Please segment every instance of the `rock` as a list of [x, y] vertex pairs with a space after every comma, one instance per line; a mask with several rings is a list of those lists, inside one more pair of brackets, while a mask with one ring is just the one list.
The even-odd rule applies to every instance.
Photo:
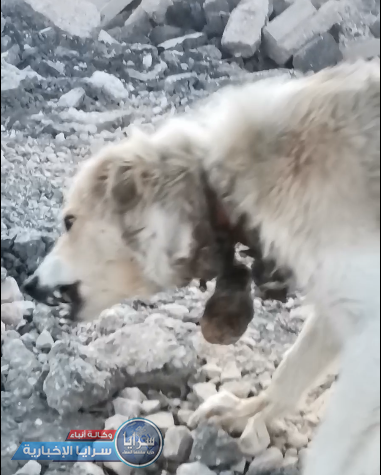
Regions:
[[143, 35], [148, 36], [152, 29], [149, 16], [142, 7], [141, 5], [137, 7], [127, 20], [123, 28], [123, 34], [131, 38], [137, 35]]
[[94, 463], [88, 462], [76, 462], [78, 463], [74, 463], [70, 471], [70, 475], [104, 475], [104, 472], [101, 467], [100, 467]]
[[41, 0], [37, 1], [31, 0], [26, 0], [32, 7], [34, 9], [52, 21], [56, 26], [72, 35], [86, 38], [90, 36], [94, 29], [98, 27], [100, 23], [100, 14], [96, 6], [91, 1], [85, 0], [78, 2], [74, 0], [70, 0], [63, 3], [59, 3], [48, 0]]
[[139, 417], [141, 410], [141, 403], [137, 401], [129, 400], [121, 397], [117, 397], [113, 402], [114, 409], [116, 414], [119, 414], [123, 416], [127, 419], [131, 419]]
[[203, 464], [199, 462], [193, 462], [195, 463], [190, 463], [181, 465], [176, 471], [176, 475], [216, 475], [216, 472], [211, 471], [208, 467]]
[[198, 31], [202, 31], [206, 23], [205, 16], [202, 6], [202, 2], [199, 0], [195, 0], [191, 2], [187, 0], [173, 0], [172, 4], [168, 7], [166, 15], [166, 21], [171, 25], [177, 26], [187, 30], [192, 29]]
[[380, 39], [375, 38], [366, 39], [360, 38], [355, 40], [351, 41], [344, 45], [341, 49], [344, 59], [348, 61], [352, 61], [360, 59], [372, 59], [380, 56]]
[[138, 388], [133, 388], [128, 387], [130, 388], [126, 388], [121, 391], [120, 392], [120, 397], [133, 401], [135, 401], [139, 403], [142, 403], [147, 400], [147, 398], [143, 392]]
[[206, 375], [204, 376], [208, 379], [213, 379], [218, 378], [220, 377], [222, 372], [221, 368], [214, 364], [205, 364], [201, 369], [201, 374]]
[[243, 433], [239, 441], [239, 446], [242, 452], [245, 456], [256, 457], [263, 453], [270, 445], [270, 436], [267, 429], [265, 422], [261, 413], [258, 413], [253, 417], [249, 420]]
[[274, 447], [272, 447], [254, 459], [249, 468], [247, 475], [260, 475], [264, 473], [262, 472], [275, 470], [281, 467], [283, 462], [283, 455], [281, 451]]
[[189, 458], [192, 449], [193, 443], [193, 439], [190, 431], [186, 427], [178, 426], [174, 426], [169, 428], [166, 434], [164, 442], [164, 447], [163, 454], [166, 459], [173, 462], [182, 463], [186, 462]]
[[39, 335], [39, 336], [36, 341], [36, 348], [41, 351], [45, 351], [49, 352], [53, 346], [54, 345], [54, 341], [49, 331], [45, 330]]
[[67, 93], [61, 96], [57, 104], [59, 106], [57, 107], [62, 107], [67, 108], [72, 107], [76, 108], [80, 106], [83, 102], [86, 96], [86, 93], [84, 89], [80, 87], [73, 89]]
[[27, 462], [24, 466], [17, 471], [15, 475], [40, 475], [42, 468], [42, 466], [36, 461], [31, 460]]
[[129, 419], [124, 416], [120, 414], [115, 414], [115, 415], [109, 418], [105, 421], [105, 426], [103, 427], [107, 430], [116, 430], [124, 424], [124, 423]]
[[221, 377], [221, 382], [224, 383], [236, 380], [240, 380], [241, 378], [241, 372], [238, 368], [235, 362], [231, 362], [226, 366], [222, 372]]
[[172, 25], [164, 25], [166, 21], [166, 17], [169, 6], [173, 4], [173, 0], [142, 0], [141, 6], [143, 10], [147, 13], [150, 19], [158, 25], [170, 26]]
[[156, 413], [160, 410], [161, 406], [161, 402], [158, 400], [146, 400], [148, 401], [143, 401], [141, 407], [142, 413], [145, 415], [149, 415], [155, 413]]
[[189, 73], [185, 73], [173, 75], [166, 77], [164, 85], [164, 88], [166, 92], [171, 94], [176, 93], [187, 92], [190, 88], [196, 84], [198, 80], [198, 74], [191, 72]]
[[154, 45], [158, 45], [172, 39], [182, 37], [183, 31], [181, 28], [169, 25], [159, 25], [154, 27], [150, 34], [149, 38]]
[[283, 65], [300, 49], [309, 41], [314, 38], [310, 36], [310, 32], [307, 32], [307, 40], [304, 36], [304, 31], [300, 28], [316, 16], [317, 10], [309, 0], [296, 0], [293, 4], [280, 15], [271, 21], [263, 30], [264, 49], [267, 55], [279, 65]]
[[379, 39], [380, 37], [380, 13], [377, 18], [371, 27], [371, 31], [375, 37]]
[[217, 394], [217, 390], [215, 384], [209, 382], [207, 383], [198, 383], [193, 386], [193, 391], [199, 401], [202, 403], [204, 402], [211, 397]]
[[245, 381], [241, 380], [239, 381], [234, 381], [228, 382], [222, 385], [219, 390], [221, 391], [225, 391], [229, 392], [242, 399], [244, 399], [248, 397], [252, 389], [252, 385], [249, 381]]
[[209, 37], [218, 36], [222, 36], [228, 22], [230, 14], [230, 8], [229, 4], [227, 0], [206, 0], [204, 4], [204, 10], [207, 24], [204, 31], [208, 34]]
[[207, 42], [207, 36], [203, 33], [195, 32], [197, 33], [188, 34], [184, 36], [176, 38], [171, 39], [159, 44], [159, 48], [163, 48], [164, 50], [177, 49], [192, 49], [197, 48], [206, 44]]
[[117, 44], [119, 44], [120, 43], [107, 32], [104, 30], [99, 31], [98, 40], [99, 41], [108, 45]]
[[232, 55], [236, 57], [250, 58], [256, 53], [261, 43], [262, 30], [265, 26], [268, 19], [272, 12], [272, 2], [268, 0], [243, 0], [233, 12], [230, 17], [221, 41], [222, 47]]
[[189, 309], [183, 305], [175, 304], [166, 304], [162, 306], [162, 311], [169, 314], [171, 317], [178, 318], [182, 319], [189, 314]]
[[167, 69], [167, 64], [161, 61], [157, 64], [156, 64], [152, 70], [147, 72], [141, 72], [131, 68], [126, 68], [126, 71], [130, 77], [139, 81], [146, 83], [150, 81], [158, 81], [164, 74]]
[[178, 412], [177, 416], [178, 420], [181, 425], [185, 425], [187, 426], [190, 419], [193, 413], [193, 411], [186, 409], [180, 409]]
[[174, 426], [174, 419], [172, 413], [168, 412], [158, 412], [160, 413], [153, 414], [146, 418], [152, 422], [159, 428], [163, 435], [165, 435], [168, 430], [172, 427]]
[[[111, 395], [122, 389], [126, 386], [128, 378], [133, 378], [135, 385], [143, 384], [154, 389], [164, 390], [182, 388], [197, 364], [196, 351], [190, 340], [180, 338], [181, 332], [177, 326], [184, 323], [173, 320], [174, 328], [165, 327], [163, 323], [158, 322], [154, 326], [146, 322], [127, 325], [110, 335], [100, 337], [86, 346], [62, 343], [54, 346], [54, 353], [50, 358], [50, 372], [43, 385], [49, 405], [62, 413], [75, 411], [81, 408], [90, 407], [109, 399]], [[141, 335], [145, 335], [144, 345], [142, 345]]]
[[6, 303], [11, 303], [17, 301], [22, 301], [23, 297], [18, 285], [16, 281], [13, 277], [6, 277], [1, 283], [1, 304]]
[[275, 16], [276, 17], [280, 15], [281, 14], [295, 2], [295, 0], [275, 0], [273, 3], [273, 12]]
[[339, 63], [343, 58], [343, 56], [339, 46], [330, 33], [326, 33], [319, 36], [305, 46], [293, 56], [293, 64], [294, 68], [303, 72], [308, 72], [310, 71], [317, 72], [327, 67], [333, 66]]
[[116, 16], [124, 9], [130, 5], [134, 0], [97, 0], [96, 4], [98, 7], [100, 13], [101, 19], [102, 24], [106, 24], [112, 20]]
[[99, 89], [107, 95], [113, 100], [117, 102], [127, 100], [129, 97], [129, 92], [125, 88], [121, 80], [115, 76], [111, 74], [107, 73], [103, 71], [95, 71], [90, 78], [85, 79], [86, 82], [94, 87]]
[[61, 120], [70, 124], [75, 124], [77, 129], [81, 127], [89, 133], [93, 133], [94, 128], [94, 133], [117, 128], [118, 127], [126, 127], [130, 124], [132, 113], [130, 109], [120, 109], [101, 112], [86, 112], [82, 110], [79, 110], [71, 108], [60, 113]]
[[11, 303], [7, 303], [1, 304], [1, 321], [5, 324], [13, 328], [15, 328], [20, 324], [23, 319], [23, 311], [21, 307], [16, 302]]
[[233, 465], [242, 461], [242, 454], [238, 446], [237, 441], [222, 430], [213, 425], [206, 423], [199, 426], [193, 433], [194, 442], [190, 458], [191, 463], [197, 461], [202, 463], [211, 468], [218, 468], [219, 470], [228, 469]]

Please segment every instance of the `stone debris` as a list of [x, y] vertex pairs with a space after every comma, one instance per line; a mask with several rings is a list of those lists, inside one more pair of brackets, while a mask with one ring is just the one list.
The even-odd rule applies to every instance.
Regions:
[[146, 418], [149, 420], [153, 423], [159, 428], [163, 435], [165, 435], [170, 428], [174, 427], [174, 419], [172, 413], [168, 412], [158, 412], [160, 413], [153, 414]]
[[182, 463], [188, 461], [190, 455], [192, 450], [193, 442], [193, 438], [191, 432], [186, 427], [178, 426], [173, 426], [167, 430], [164, 442], [164, 449], [163, 454], [166, 459], [173, 462]]
[[268, 0], [243, 0], [232, 13], [230, 17], [225, 30], [223, 34], [221, 43], [223, 48], [228, 51], [231, 55], [238, 57], [249, 58], [253, 56], [257, 51], [261, 43], [262, 35], [262, 30], [265, 26], [272, 12], [272, 2]]
[[342, 54], [345, 60], [352, 61], [360, 59], [372, 59], [380, 56], [380, 39], [374, 38], [364, 39], [360, 38], [347, 43], [342, 49]]
[[123, 397], [117, 397], [113, 402], [114, 409], [116, 414], [120, 414], [126, 418], [126, 420], [140, 417], [141, 410], [141, 406], [140, 402], [132, 400], [121, 398]]
[[326, 33], [317, 37], [297, 52], [293, 57], [293, 64], [294, 68], [303, 72], [311, 72], [309, 71], [317, 72], [324, 68], [336, 65], [343, 59], [343, 55], [338, 44], [336, 42], [330, 33]]
[[36, 341], [36, 348], [41, 351], [45, 351], [49, 352], [52, 348], [54, 344], [54, 341], [51, 335], [48, 330], [43, 330], [41, 334], [38, 337]]
[[283, 455], [281, 451], [275, 447], [271, 447], [260, 455], [256, 457], [250, 465], [247, 475], [260, 475], [264, 472], [270, 472], [277, 469], [281, 467], [283, 462]]
[[130, 417], [147, 417], [157, 424], [166, 439], [166, 451], [151, 473], [163, 475], [245, 475], [271, 467], [270, 475], [296, 475], [324, 410], [332, 381], [311, 396], [310, 406], [281, 429], [266, 426], [258, 413], [245, 428], [241, 420], [231, 435], [204, 420], [209, 411], [217, 414], [235, 408], [242, 398], [257, 395], [270, 384], [271, 376], [310, 313], [297, 293], [286, 303], [264, 300], [253, 292], [256, 316], [238, 344], [223, 348], [207, 344], [201, 337], [198, 323], [214, 285], [203, 294], [195, 284], [142, 300], [132, 299], [103, 312], [95, 322], [75, 324], [68, 319], [66, 306], [51, 308], [24, 298], [20, 285], [50, 249], [61, 230], [60, 211], [64, 189], [82, 160], [111, 142], [124, 139], [135, 125], [150, 131], [162, 119], [189, 108], [223, 85], [297, 74], [296, 69], [309, 73], [340, 61], [342, 57], [371, 57], [379, 55], [379, 3], [375, 0], [312, 0], [243, 0], [141, 0], [97, 0], [58, 2], [51, 0], [2, 0], [1, 35], [2, 61], [2, 112], [1, 116], [2, 216], [1, 222], [2, 348], [2, 475], [66, 475], [70, 473], [136, 475], [132, 469], [121, 462], [67, 465], [28, 463], [23, 466], [11, 459], [21, 440], [64, 440], [71, 429], [117, 429]]
[[91, 77], [86, 80], [86, 82], [96, 88], [99, 88], [101, 91], [110, 96], [110, 98], [116, 101], [121, 101], [129, 99], [129, 93], [125, 88], [122, 82], [115, 76], [110, 74], [103, 71], [95, 71]]
[[85, 91], [82, 87], [77, 87], [79, 88], [75, 88], [63, 95], [61, 97], [57, 103], [58, 107], [67, 108], [78, 108], [83, 102], [86, 96], [86, 92]]
[[211, 397], [217, 394], [217, 390], [215, 385], [213, 383], [209, 382], [210, 383], [198, 383], [193, 386], [193, 391], [195, 395], [201, 403], [205, 402], [207, 400]]

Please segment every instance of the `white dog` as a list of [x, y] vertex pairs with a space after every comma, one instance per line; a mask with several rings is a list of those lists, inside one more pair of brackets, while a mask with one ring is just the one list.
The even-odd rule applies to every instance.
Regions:
[[[379, 61], [342, 65], [301, 79], [268, 79], [257, 83], [223, 90], [191, 114], [167, 122], [152, 135], [136, 134], [123, 143], [111, 146], [86, 164], [78, 174], [66, 200], [64, 211], [66, 231], [26, 285], [27, 290], [41, 300], [50, 302], [57, 289], [73, 302], [78, 318], [95, 318], [100, 310], [124, 298], [188, 283], [193, 278], [211, 278], [219, 272], [217, 238], [218, 225], [211, 218], [208, 195], [212, 193], [229, 224], [225, 230], [243, 232], [249, 242], [251, 230], [259, 229], [264, 250], [293, 271], [300, 286], [306, 289], [316, 310], [277, 372], [269, 389], [257, 398], [241, 401], [229, 414], [222, 414], [221, 422], [226, 426], [236, 419], [249, 418], [260, 411], [269, 419], [291, 409], [332, 360], [340, 355], [341, 373], [326, 418], [314, 441], [303, 475], [376, 475], [380, 473], [380, 96], [380, 76]], [[217, 400], [211, 400], [198, 412], [208, 417], [221, 412]]]

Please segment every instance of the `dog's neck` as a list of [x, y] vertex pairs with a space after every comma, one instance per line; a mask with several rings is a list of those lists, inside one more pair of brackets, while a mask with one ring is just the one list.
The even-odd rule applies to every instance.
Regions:
[[230, 244], [234, 246], [235, 244], [240, 243], [250, 247], [246, 235], [245, 237], [244, 218], [240, 219], [237, 223], [233, 223], [230, 218], [223, 200], [218, 195], [218, 194], [210, 184], [205, 172], [204, 170], [201, 176], [209, 214], [210, 223], [218, 239], [225, 239]]

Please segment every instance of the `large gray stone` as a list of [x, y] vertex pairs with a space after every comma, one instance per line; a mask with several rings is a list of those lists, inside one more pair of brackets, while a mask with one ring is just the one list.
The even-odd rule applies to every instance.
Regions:
[[156, 23], [157, 25], [161, 25], [165, 24], [166, 20], [166, 15], [169, 7], [173, 4], [173, 0], [142, 0], [141, 7], [148, 15], [150, 19]]
[[326, 3], [317, 11], [313, 4], [308, 0], [298, 0], [279, 16], [269, 23], [263, 31], [264, 35], [264, 47], [266, 54], [278, 64], [283, 65], [287, 63], [295, 53], [317, 37], [330, 31], [334, 25], [340, 23], [342, 19], [345, 6], [343, 3], [332, 0]]
[[297, 0], [280, 15], [270, 22], [263, 30], [264, 48], [267, 55], [280, 65], [284, 65], [292, 56], [297, 51], [309, 41], [304, 41], [303, 33], [298, 33], [301, 26], [313, 18], [317, 11], [309, 0]]
[[188, 428], [180, 426], [174, 426], [169, 428], [166, 434], [164, 444], [164, 449], [163, 454], [166, 459], [173, 462], [182, 463], [186, 462], [189, 458], [192, 449], [193, 443], [193, 439], [190, 431]]
[[227, 469], [242, 461], [242, 454], [238, 446], [238, 442], [222, 430], [213, 425], [206, 423], [199, 426], [194, 432], [193, 436], [194, 440], [190, 461], [197, 461], [202, 463], [211, 468], [217, 468], [220, 470]]
[[351, 61], [361, 59], [372, 59], [380, 56], [380, 40], [376, 38], [370, 38], [368, 39], [361, 38], [354, 40], [347, 43], [342, 47], [342, 53], [345, 60]]
[[210, 36], [221, 36], [225, 30], [230, 14], [230, 8], [229, 4], [227, 0], [206, 0], [204, 4], [204, 10], [206, 19], [206, 23], [205, 32]]
[[312, 71], [317, 72], [326, 67], [333, 66], [339, 63], [343, 58], [343, 56], [339, 46], [330, 33], [326, 33], [319, 36], [296, 53], [293, 58], [293, 65], [295, 69], [305, 72]]
[[160, 322], [153, 326], [148, 322], [127, 325], [112, 334], [99, 338], [85, 347], [77, 344], [56, 343], [49, 355], [50, 371], [44, 383], [44, 389], [49, 405], [61, 413], [73, 412], [81, 408], [88, 408], [104, 401], [133, 382], [136, 387], [143, 384], [153, 389], [169, 390], [174, 389], [182, 389], [190, 375], [194, 372], [198, 365], [196, 352], [190, 341], [182, 338], [182, 332], [187, 332], [182, 326], [182, 322], [173, 320], [173, 328], [169, 329]]
[[269, 0], [243, 0], [231, 14], [222, 38], [222, 47], [233, 56], [238, 57], [248, 58], [254, 55], [257, 51], [261, 43], [262, 31], [272, 11], [272, 2]]
[[32, 7], [36, 11], [40, 13], [49, 19], [58, 27], [72, 35], [83, 37], [89, 37], [95, 28], [99, 26], [101, 18], [98, 8], [94, 3], [88, 0], [68, 0], [64, 1], [44, 0], [26, 0]]
[[102, 24], [106, 24], [109, 22], [124, 9], [131, 4], [134, 0], [92, 0], [92, 2], [96, 4], [100, 13], [101, 19]]

